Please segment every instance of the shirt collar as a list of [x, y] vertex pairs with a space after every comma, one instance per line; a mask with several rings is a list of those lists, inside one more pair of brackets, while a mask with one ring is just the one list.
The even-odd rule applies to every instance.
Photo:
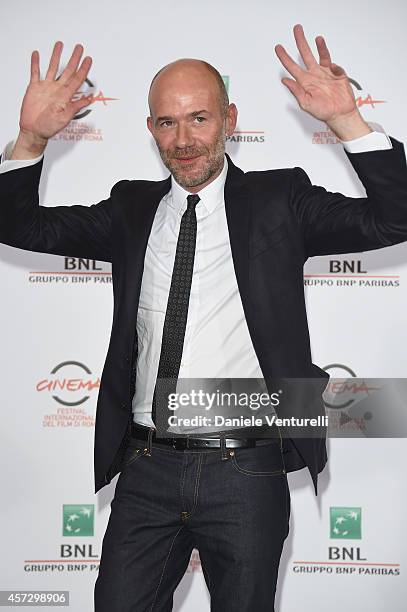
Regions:
[[[209, 214], [216, 208], [216, 206], [224, 201], [224, 187], [228, 168], [228, 164], [226, 156], [224, 156], [224, 164], [221, 172], [218, 177], [197, 193], [199, 194], [200, 200], [197, 205], [197, 207], [203, 205]], [[171, 174], [171, 185], [172, 203], [176, 211], [180, 214], [182, 214], [186, 208], [186, 200], [190, 192], [178, 184]]]

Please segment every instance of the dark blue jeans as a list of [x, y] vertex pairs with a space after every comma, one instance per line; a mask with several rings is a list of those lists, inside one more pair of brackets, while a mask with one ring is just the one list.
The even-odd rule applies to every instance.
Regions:
[[289, 532], [290, 494], [282, 457], [279, 440], [265, 440], [255, 448], [236, 448], [177, 450], [155, 442], [132, 439], [124, 457], [111, 506], [111, 512], [103, 542], [99, 573], [95, 586], [95, 612], [171, 612], [173, 604], [173, 593], [187, 569], [192, 550], [198, 549], [204, 576], [210, 595], [212, 612], [273, 612], [279, 563], [284, 541]]

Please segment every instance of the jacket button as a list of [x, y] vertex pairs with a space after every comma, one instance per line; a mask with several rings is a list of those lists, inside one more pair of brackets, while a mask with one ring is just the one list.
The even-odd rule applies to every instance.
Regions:
[[123, 410], [127, 410], [128, 407], [126, 403], [122, 403], [121, 406], [121, 407]]

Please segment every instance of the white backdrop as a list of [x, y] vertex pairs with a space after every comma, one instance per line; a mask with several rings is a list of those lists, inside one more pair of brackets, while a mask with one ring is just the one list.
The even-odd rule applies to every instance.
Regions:
[[[20, 103], [28, 81], [30, 51], [39, 48], [43, 70], [56, 39], [65, 41], [64, 63], [77, 41], [94, 60], [88, 84], [97, 98], [86, 117], [73, 121], [47, 148], [41, 186], [41, 203], [48, 205], [98, 202], [109, 194], [112, 184], [123, 178], [159, 179], [166, 175], [145, 125], [147, 92], [152, 75], [163, 65], [179, 57], [198, 57], [213, 63], [228, 80], [230, 97], [240, 109], [237, 133], [227, 147], [234, 161], [245, 170], [301, 165], [316, 184], [357, 197], [365, 194], [342, 149], [323, 124], [302, 112], [280, 81], [283, 72], [273, 48], [280, 41], [296, 57], [292, 25], [301, 22], [311, 41], [319, 34], [325, 35], [334, 61], [344, 67], [352, 80], [363, 116], [405, 143], [407, 136], [404, 103], [407, 88], [403, 78], [407, 45], [405, 30], [407, 10], [403, 0], [328, 3], [321, 0], [285, 3], [262, 0], [205, 1], [105, 2], [98, 0], [59, 2], [1, 2], [0, 21], [2, 48], [2, 119], [0, 123], [0, 148], [17, 134]], [[72, 612], [93, 610], [93, 588], [116, 479], [95, 496], [93, 492], [93, 428], [98, 386], [110, 333], [112, 309], [110, 267], [104, 264], [31, 253], [0, 245], [1, 320], [1, 526], [0, 589], [69, 590]], [[404, 465], [407, 455], [404, 440], [330, 440], [328, 465], [320, 476], [317, 499], [307, 470], [289, 474], [292, 502], [291, 526], [280, 568], [276, 608], [282, 612], [359, 610], [403, 612], [407, 586], [402, 574], [407, 555], [403, 534], [406, 494]], [[400, 245], [374, 252], [312, 259], [305, 269], [306, 294], [314, 362], [323, 367], [333, 363], [350, 368], [360, 377], [405, 377], [407, 270], [407, 245]], [[176, 592], [174, 610], [204, 612], [211, 609], [196, 550], [188, 570]], [[329, 516], [349, 515], [356, 517], [351, 537], [334, 537]], [[80, 532], [68, 532], [71, 513], [80, 514]]]

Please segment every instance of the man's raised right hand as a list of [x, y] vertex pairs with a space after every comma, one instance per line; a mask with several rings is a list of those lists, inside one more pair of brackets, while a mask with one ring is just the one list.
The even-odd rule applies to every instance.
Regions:
[[33, 51], [31, 57], [31, 79], [23, 99], [20, 116], [20, 131], [12, 153], [10, 159], [28, 159], [36, 157], [43, 153], [48, 140], [68, 125], [75, 115], [83, 108], [91, 103], [93, 99], [92, 95], [83, 96], [76, 100], [74, 96], [85, 80], [92, 64], [92, 58], [86, 55], [78, 69], [83, 51], [83, 45], [77, 44], [74, 49], [67, 65], [58, 79], [56, 78], [63, 46], [62, 41], [56, 41], [45, 78], [40, 81], [40, 60], [38, 51]]

